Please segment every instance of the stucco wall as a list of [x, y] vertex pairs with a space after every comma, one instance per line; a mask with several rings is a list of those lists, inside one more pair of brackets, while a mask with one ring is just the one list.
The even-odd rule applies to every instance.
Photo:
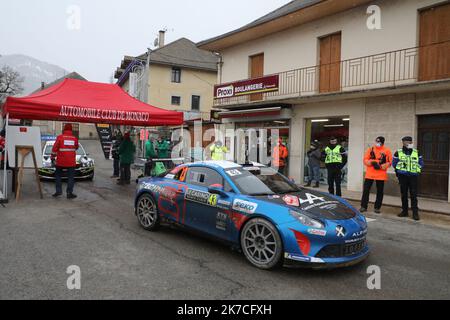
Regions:
[[361, 6], [343, 13], [322, 19], [294, 28], [240, 45], [226, 49], [222, 53], [224, 61], [222, 72], [222, 83], [249, 78], [249, 56], [264, 52], [265, 56], [265, 74], [275, 73], [305, 67], [318, 65], [318, 55], [319, 37], [340, 31], [342, 32], [342, 60], [418, 46], [418, 9], [426, 7], [442, 1], [436, 0], [379, 0], [372, 3], [381, 7], [382, 30], [370, 31], [366, 25], [368, 15], [366, 14], [367, 6]]
[[[172, 110], [187, 111], [191, 111], [191, 99], [192, 95], [198, 95], [201, 97], [200, 102], [200, 112], [210, 112], [213, 104], [213, 92], [214, 86], [217, 80], [217, 73], [183, 68], [181, 76], [181, 83], [171, 83], [172, 66], [151, 65], [150, 69], [149, 80], [150, 85], [149, 92], [149, 98], [150, 104], [166, 109]], [[181, 106], [176, 106], [171, 104], [171, 96], [181, 96]]]

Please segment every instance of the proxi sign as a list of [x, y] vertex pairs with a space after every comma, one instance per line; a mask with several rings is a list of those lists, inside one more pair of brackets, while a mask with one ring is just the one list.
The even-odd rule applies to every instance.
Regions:
[[260, 78], [241, 81], [233, 83], [229, 83], [220, 85], [216, 85], [214, 89], [214, 98], [219, 99], [224, 98], [228, 98], [236, 96], [250, 95], [251, 94], [269, 92], [278, 91], [279, 87], [279, 77], [280, 76], [276, 75], [269, 76]]

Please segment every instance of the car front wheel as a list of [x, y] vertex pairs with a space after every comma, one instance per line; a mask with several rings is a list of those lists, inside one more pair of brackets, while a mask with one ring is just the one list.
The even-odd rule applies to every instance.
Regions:
[[160, 225], [160, 221], [158, 213], [157, 206], [152, 196], [148, 194], [143, 194], [139, 199], [137, 203], [136, 209], [136, 213], [138, 220], [140, 224], [145, 230], [150, 231], [154, 231], [158, 229]]
[[267, 220], [259, 218], [256, 218], [249, 221], [244, 227], [241, 234], [241, 247], [248, 261], [253, 265], [258, 268], [266, 270], [274, 269], [280, 265], [282, 261], [283, 247], [280, 235], [274, 225]]

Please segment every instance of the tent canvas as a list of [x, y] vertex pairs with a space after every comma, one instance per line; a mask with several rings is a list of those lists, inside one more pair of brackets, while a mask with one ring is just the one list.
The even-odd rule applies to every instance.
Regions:
[[130, 96], [119, 85], [84, 81], [73, 79], [65, 79], [64, 81], [37, 93], [24, 97], [8, 97], [3, 106], [3, 114], [16, 119], [45, 120], [88, 123], [104, 123], [120, 125], [143, 126], [162, 126], [181, 125], [183, 121], [183, 113], [161, 109], [142, 102]]

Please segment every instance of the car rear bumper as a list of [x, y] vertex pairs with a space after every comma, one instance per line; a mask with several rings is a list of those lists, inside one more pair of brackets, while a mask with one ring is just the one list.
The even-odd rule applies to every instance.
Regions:
[[367, 259], [370, 254], [370, 247], [366, 246], [361, 252], [355, 255], [346, 257], [334, 258], [317, 258], [313, 257], [301, 256], [297, 254], [293, 254], [286, 252], [284, 258], [285, 258], [284, 263], [286, 267], [301, 267], [317, 269], [333, 269], [338, 268], [349, 267], [360, 263]]

